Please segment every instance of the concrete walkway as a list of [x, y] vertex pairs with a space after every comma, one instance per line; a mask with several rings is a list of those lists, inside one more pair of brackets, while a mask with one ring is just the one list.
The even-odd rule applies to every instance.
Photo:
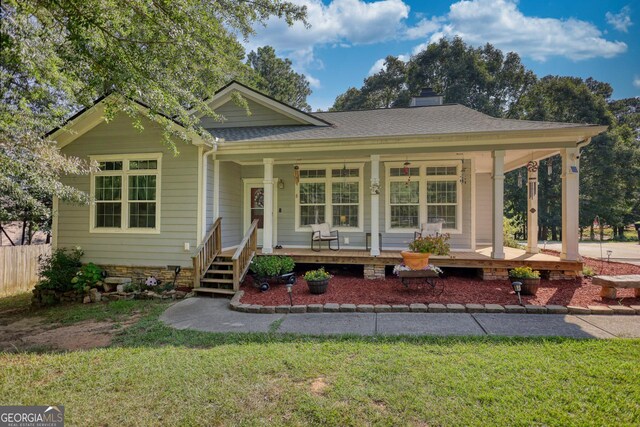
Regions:
[[321, 335], [353, 334], [358, 335], [413, 335], [468, 336], [495, 335], [500, 336], [554, 336], [578, 338], [640, 338], [640, 316], [559, 315], [466, 313], [317, 313], [291, 314], [250, 314], [228, 310], [229, 300], [203, 297], [186, 299], [171, 306], [160, 316], [161, 321], [177, 329], [188, 329], [210, 332], [270, 332]]

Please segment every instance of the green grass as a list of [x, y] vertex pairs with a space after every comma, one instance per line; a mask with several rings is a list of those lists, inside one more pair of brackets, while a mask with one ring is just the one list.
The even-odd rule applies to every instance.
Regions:
[[[134, 308], [145, 313], [138, 323], [120, 332], [111, 348], [80, 352], [0, 354], [0, 404], [65, 404], [68, 425], [466, 425], [638, 425], [640, 421], [640, 340], [586, 340], [550, 339], [389, 337], [318, 337], [265, 334], [218, 334], [170, 329], [156, 319], [167, 304], [138, 303], [114, 306], [112, 315]], [[65, 317], [70, 322], [88, 315], [89, 308], [67, 308], [67, 312], [79, 310], [75, 315]], [[311, 386], [315, 381], [327, 385], [318, 391]], [[92, 313], [112, 312], [109, 307]]]

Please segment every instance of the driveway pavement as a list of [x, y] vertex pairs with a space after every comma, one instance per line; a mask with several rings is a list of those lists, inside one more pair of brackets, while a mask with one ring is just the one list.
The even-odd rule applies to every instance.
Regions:
[[228, 308], [229, 300], [203, 297], [183, 300], [173, 305], [165, 311], [160, 318], [164, 323], [177, 329], [190, 329], [209, 332], [271, 332], [317, 335], [330, 335], [349, 334], [370, 336], [375, 335], [403, 335], [480, 336], [484, 335], [507, 336], [553, 336], [579, 338], [640, 338], [640, 316], [620, 316], [531, 314], [449, 313], [315, 313], [293, 314], [254, 314], [232, 311]]
[[[600, 242], [581, 242], [579, 245], [579, 253], [583, 256], [600, 259], [601, 255], [606, 260], [608, 256], [607, 251], [611, 251], [610, 261], [630, 263], [631, 264], [640, 265], [640, 245], [636, 242], [602, 242], [602, 252]], [[561, 251], [562, 247], [561, 242], [548, 242], [545, 246], [544, 242], [539, 242], [539, 247], [557, 251]]]

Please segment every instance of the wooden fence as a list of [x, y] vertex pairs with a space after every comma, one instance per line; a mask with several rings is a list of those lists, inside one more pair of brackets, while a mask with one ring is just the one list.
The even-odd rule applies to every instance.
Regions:
[[26, 245], [24, 246], [0, 246], [0, 297], [31, 291], [38, 280], [38, 259], [40, 255], [51, 255], [51, 245]]

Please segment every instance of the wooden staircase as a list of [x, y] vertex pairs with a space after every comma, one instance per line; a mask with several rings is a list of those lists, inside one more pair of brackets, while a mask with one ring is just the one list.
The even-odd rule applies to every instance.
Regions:
[[221, 254], [221, 218], [218, 218], [205, 238], [193, 258], [194, 268], [194, 292], [201, 294], [217, 295], [232, 295], [238, 290], [248, 271], [251, 262], [256, 253], [257, 245], [257, 219], [252, 223], [235, 252], [232, 256]]

